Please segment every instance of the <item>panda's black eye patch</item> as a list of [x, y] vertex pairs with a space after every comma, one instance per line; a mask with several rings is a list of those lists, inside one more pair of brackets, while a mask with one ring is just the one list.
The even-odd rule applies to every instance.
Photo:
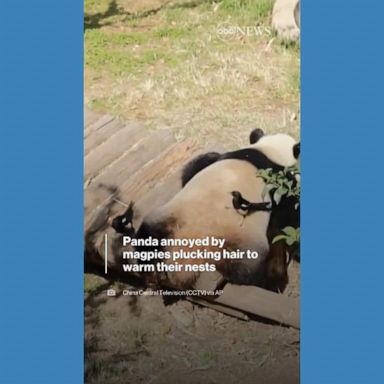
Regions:
[[293, 155], [295, 159], [298, 159], [300, 155], [300, 142], [296, 144], [295, 144], [293, 148]]
[[264, 131], [258, 127], [251, 132], [249, 140], [250, 140], [250, 144], [255, 144], [260, 138], [264, 136]]

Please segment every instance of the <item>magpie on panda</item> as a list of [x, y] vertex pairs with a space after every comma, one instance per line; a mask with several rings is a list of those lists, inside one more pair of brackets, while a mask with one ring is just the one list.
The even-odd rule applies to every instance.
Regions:
[[[294, 207], [297, 202], [290, 198], [284, 199], [277, 205], [269, 195], [263, 196], [265, 182], [257, 175], [257, 170], [270, 168], [277, 172], [297, 163], [300, 151], [300, 144], [288, 134], [265, 135], [261, 128], [251, 132], [249, 146], [238, 150], [221, 154], [212, 152], [199, 156], [191, 161], [184, 167], [181, 178], [183, 188], [167, 203], [151, 212], [145, 217], [136, 235], [137, 239], [155, 238], [160, 240], [166, 238], [186, 239], [203, 238], [211, 236], [225, 240], [224, 248], [229, 251], [257, 251], [258, 259], [248, 259], [234, 260], [222, 259], [217, 261], [211, 260], [226, 280], [234, 284], [249, 285], [256, 285], [276, 291], [282, 291], [288, 282], [287, 271], [288, 264], [286, 243], [282, 241], [272, 244], [273, 239], [285, 226], [299, 226], [299, 213]], [[239, 191], [243, 199], [250, 202], [266, 202], [273, 208], [257, 210], [250, 215], [239, 226], [239, 213], [232, 207], [233, 191]], [[177, 288], [190, 288], [199, 276], [200, 272], [182, 271], [168, 273], [157, 280], [164, 281]], [[182, 250], [186, 252], [202, 249], [198, 246], [193, 249], [180, 247], [155, 247], [159, 250], [172, 252]], [[178, 263], [192, 264], [203, 264], [207, 260], [199, 259], [181, 259]], [[215, 247], [203, 248], [208, 251], [223, 251]], [[151, 250], [151, 247], [138, 247], [138, 251]], [[164, 262], [173, 263], [172, 259]]]

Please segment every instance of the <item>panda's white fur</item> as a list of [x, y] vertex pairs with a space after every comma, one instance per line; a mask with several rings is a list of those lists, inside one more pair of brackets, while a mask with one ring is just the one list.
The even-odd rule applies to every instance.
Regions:
[[[265, 211], [259, 211], [247, 216], [243, 222], [241, 216], [233, 207], [231, 191], [239, 191], [246, 200], [253, 202], [271, 202], [268, 194], [263, 198], [264, 182], [258, 175], [255, 165], [247, 161], [230, 158], [218, 161], [197, 172], [175, 196], [166, 204], [150, 213], [144, 220], [139, 236], [146, 236], [180, 238], [204, 238], [209, 235], [226, 240], [224, 248], [228, 250], [258, 251], [259, 256], [257, 260], [248, 260], [244, 259], [240, 262], [233, 262], [226, 260], [222, 260], [216, 263], [218, 269], [229, 281], [239, 284], [257, 284], [270, 249], [267, 233], [271, 212]], [[260, 137], [257, 142], [247, 147], [257, 149], [275, 163], [285, 167], [294, 165], [296, 161], [292, 149], [296, 142], [293, 138], [285, 134], [277, 134]], [[176, 287], [190, 287], [198, 277], [199, 273], [193, 272], [176, 272], [167, 274], [166, 278], [169, 283]], [[206, 259], [178, 261], [180, 263], [205, 263]], [[177, 249], [168, 248], [164, 250], [173, 251], [180, 251], [179, 246]], [[210, 248], [212, 252], [220, 249]]]
[[[268, 240], [266, 234], [270, 216], [270, 212], [257, 212], [249, 216], [242, 222], [242, 218], [235, 210], [232, 205], [232, 191], [238, 190], [240, 185], [243, 197], [250, 201], [263, 201], [261, 193], [264, 185], [262, 179], [257, 177], [255, 168], [249, 163], [239, 160], [224, 160], [213, 164], [203, 170], [195, 177], [169, 202], [149, 215], [145, 220], [149, 225], [172, 222], [171, 238], [203, 238], [210, 236], [226, 240], [225, 248], [229, 250], [253, 250], [258, 252], [260, 262], [266, 258], [269, 250]], [[196, 279], [197, 274], [192, 272], [188, 273], [175, 272], [167, 274], [172, 285], [179, 286], [188, 286]], [[210, 251], [219, 251], [220, 249], [211, 248]], [[270, 201], [269, 196], [266, 196], [265, 201]], [[185, 260], [184, 263], [190, 263], [190, 260]], [[207, 260], [200, 260], [201, 264]], [[199, 264], [199, 260], [193, 262]], [[244, 185], [244, 180], [248, 181]], [[255, 264], [254, 259], [251, 264]], [[191, 249], [183, 249], [187, 251]]]
[[277, 133], [279, 134], [267, 135], [262, 137], [254, 144], [249, 147], [251, 147], [259, 150], [267, 156], [271, 160], [276, 163], [285, 167], [289, 167], [296, 164], [297, 160], [294, 156], [293, 152], [293, 148], [297, 141], [289, 135], [281, 133]]

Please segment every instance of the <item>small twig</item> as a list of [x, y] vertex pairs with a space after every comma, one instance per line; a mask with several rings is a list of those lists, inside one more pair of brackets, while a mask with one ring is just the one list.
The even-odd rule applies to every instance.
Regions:
[[119, 204], [120, 204], [126, 207], [129, 207], [129, 205], [121, 201], [116, 198], [113, 198], [112, 200], [118, 203]]

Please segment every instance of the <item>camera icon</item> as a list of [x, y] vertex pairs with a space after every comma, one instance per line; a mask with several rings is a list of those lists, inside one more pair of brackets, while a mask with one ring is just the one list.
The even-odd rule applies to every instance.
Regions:
[[107, 292], [107, 296], [112, 297], [116, 296], [116, 290], [114, 289], [108, 289]]

